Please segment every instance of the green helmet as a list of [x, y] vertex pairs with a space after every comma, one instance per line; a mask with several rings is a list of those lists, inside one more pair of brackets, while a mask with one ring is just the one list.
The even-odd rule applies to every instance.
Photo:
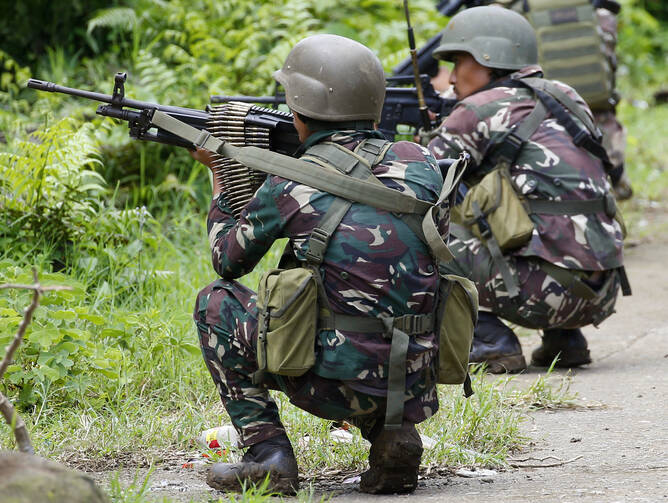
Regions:
[[282, 68], [274, 73], [274, 78], [285, 88], [286, 102], [290, 109], [310, 118], [324, 121], [335, 122], [366, 120], [379, 121], [385, 94], [385, 75], [380, 61], [371, 50], [356, 41], [336, 35], [322, 34], [307, 37], [296, 44], [288, 55]]
[[440, 46], [433, 51], [433, 56], [440, 59], [449, 60], [454, 52], [467, 52], [481, 65], [489, 68], [515, 70], [538, 63], [536, 34], [530, 23], [521, 14], [496, 6], [482, 6], [464, 10], [454, 16], [449, 22], [443, 32]]

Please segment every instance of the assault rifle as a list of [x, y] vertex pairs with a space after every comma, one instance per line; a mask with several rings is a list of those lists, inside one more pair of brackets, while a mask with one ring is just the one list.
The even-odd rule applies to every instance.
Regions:
[[[380, 121], [378, 128], [388, 140], [394, 140], [398, 132], [397, 125], [407, 125], [419, 129], [422, 125], [422, 119], [420, 113], [416, 87], [387, 87]], [[454, 99], [442, 99], [430, 83], [428, 75], [421, 75], [421, 83], [427, 108], [436, 116], [431, 125], [436, 126], [450, 113], [456, 102]], [[286, 103], [284, 93], [277, 93], [273, 96], [229, 96], [215, 95], [210, 97], [211, 103], [218, 103], [237, 102], [267, 104], [275, 106]], [[395, 76], [387, 77], [388, 83], [398, 85], [414, 83], [412, 74], [408, 76]]]
[[192, 144], [175, 135], [154, 126], [150, 119], [154, 110], [159, 110], [200, 130], [224, 130], [223, 133], [236, 134], [242, 129], [241, 134], [250, 137], [264, 137], [266, 147], [276, 152], [291, 155], [296, 151], [300, 143], [290, 114], [276, 110], [250, 106], [245, 114], [238, 111], [229, 117], [223, 111], [208, 107], [205, 111], [175, 106], [169, 106], [126, 98], [124, 86], [128, 74], [119, 72], [115, 75], [112, 95], [61, 86], [54, 83], [29, 78], [28, 87], [43, 91], [67, 94], [105, 103], [97, 108], [96, 114], [122, 120], [128, 122], [130, 138], [144, 140], [194, 149]]

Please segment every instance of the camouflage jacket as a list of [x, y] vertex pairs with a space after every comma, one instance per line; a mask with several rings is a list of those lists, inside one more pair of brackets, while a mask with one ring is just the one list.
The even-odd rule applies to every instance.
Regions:
[[[516, 187], [527, 197], [554, 200], [583, 200], [600, 198], [612, 189], [601, 162], [574, 144], [565, 129], [549, 114], [520, 152], [510, 172]], [[464, 177], [466, 185], [474, 184], [493, 168], [485, 159], [491, 148], [507, 134], [511, 128], [530, 113], [535, 104], [532, 92], [526, 88], [508, 87], [494, 87], [473, 94], [459, 102], [440, 127], [437, 135], [428, 145], [436, 158], [457, 157], [463, 149], [470, 153], [473, 161]], [[622, 231], [618, 222], [602, 213], [586, 215], [557, 215], [531, 214], [535, 226], [532, 237], [527, 244], [511, 253], [520, 256], [538, 256], [561, 267], [594, 271], [615, 268], [622, 265]], [[572, 88], [558, 82], [556, 83], [590, 114], [588, 107]], [[518, 72], [521, 77], [540, 76], [540, 66], [532, 65]]]
[[[439, 277], [428, 249], [396, 215], [354, 202], [331, 239], [320, 270], [328, 300], [335, 312], [351, 315], [381, 317], [432, 312]], [[305, 260], [310, 232], [320, 221], [335, 198], [331, 194], [275, 176], [268, 176], [236, 220], [222, 196], [213, 202], [207, 219], [214, 268], [222, 278], [237, 278], [251, 271], [276, 239], [287, 237], [299, 261]], [[359, 333], [322, 330], [318, 335], [314, 372], [323, 377], [342, 380], [363, 381], [365, 386], [375, 389], [385, 389], [391, 342], [380, 334]], [[426, 148], [406, 141], [395, 143], [390, 147], [381, 163], [373, 167], [373, 172], [386, 186], [431, 202], [437, 201], [443, 182], [442, 176], [435, 160]], [[408, 353], [407, 374], [414, 374], [430, 365], [437, 346], [437, 339], [433, 332], [411, 337]], [[361, 132], [341, 132], [323, 139], [336, 142], [352, 150], [369, 134]], [[440, 209], [438, 227], [447, 241], [449, 209], [446, 202]]]

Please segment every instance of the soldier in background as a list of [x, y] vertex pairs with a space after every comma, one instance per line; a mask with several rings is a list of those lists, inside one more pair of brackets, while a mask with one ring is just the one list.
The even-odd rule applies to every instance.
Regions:
[[[629, 199], [632, 195], [630, 180], [624, 169], [626, 138], [626, 130], [616, 117], [616, 108], [619, 98], [616, 88], [617, 59], [616, 55], [617, 35], [617, 15], [621, 6], [616, 0], [552, 0], [548, 2], [540, 0], [497, 0], [485, 2], [477, 1], [475, 5], [488, 4], [500, 5], [520, 13], [526, 17], [538, 33], [539, 60], [546, 78], [562, 81], [576, 89], [592, 110], [595, 122], [603, 135], [603, 145], [614, 167], [610, 174], [617, 200]], [[432, 80], [435, 89], [450, 98], [447, 87], [447, 70], [441, 69]]]
[[[236, 220], [217, 184], [207, 222], [213, 265], [220, 278], [199, 292], [194, 315], [205, 361], [240, 439], [240, 446], [248, 448], [240, 463], [217, 463], [208, 471], [207, 483], [220, 490], [238, 490], [243, 482], [259, 483], [270, 474], [270, 490], [287, 493], [298, 490], [297, 462], [269, 389], [282, 390], [294, 405], [322, 418], [347, 421], [360, 428], [363, 437], [370, 441], [369, 470], [361, 475], [360, 490], [372, 493], [412, 492], [416, 486], [423, 445], [415, 426], [438, 411], [435, 365], [438, 339], [432, 319], [439, 280], [438, 269], [429, 249], [397, 214], [354, 202], [346, 211], [345, 201], [328, 193], [276, 176], [268, 176]], [[274, 78], [283, 85], [302, 145], [298, 155], [319, 165], [352, 173], [372, 171], [376, 182], [426, 201], [437, 202], [444, 181], [435, 160], [426, 148], [410, 142], [388, 143], [373, 125], [379, 120], [384, 98], [385, 76], [380, 61], [367, 47], [348, 39], [332, 35], [315, 35], [297, 43]], [[298, 263], [310, 267], [317, 263], [325, 299], [320, 299], [331, 311], [333, 328], [320, 328], [315, 337], [315, 363], [303, 376], [289, 377], [266, 373], [259, 384], [252, 377], [258, 370], [258, 310], [255, 293], [235, 280], [253, 269], [276, 239], [289, 238], [288, 251]], [[383, 428], [387, 409], [389, 417], [388, 380], [398, 367], [405, 378], [404, 393], [399, 392], [397, 429]], [[395, 349], [385, 323], [393, 335], [399, 321], [410, 341], [401, 358], [406, 367], [388, 364]], [[437, 223], [440, 233], [447, 239], [450, 203], [439, 205]], [[193, 156], [211, 167], [211, 157], [200, 149]]]
[[[622, 267], [622, 229], [617, 220], [609, 179], [604, 168], [605, 153], [597, 139], [589, 108], [573, 89], [561, 83], [540, 79], [535, 32], [524, 17], [510, 10], [490, 6], [467, 9], [454, 16], [445, 28], [440, 46], [433, 52], [435, 57], [455, 62], [450, 79], [459, 102], [440, 127], [428, 147], [437, 158], [457, 157], [461, 151], [469, 151], [473, 161], [463, 177], [470, 194], [482, 194], [480, 187], [491, 187], [487, 198], [474, 199], [472, 218], [453, 212], [450, 247], [456, 260], [446, 266], [454, 273], [467, 275], [475, 282], [479, 292], [481, 309], [470, 361], [486, 363], [491, 372], [518, 372], [527, 367], [517, 335], [498, 318], [529, 328], [543, 329], [542, 345], [533, 352], [532, 364], [548, 367], [558, 355], [557, 366], [572, 367], [591, 362], [586, 339], [579, 328], [592, 323], [596, 325], [613, 313], [618, 291], [625, 278]], [[509, 179], [513, 194], [503, 193], [503, 198], [515, 195], [530, 212], [527, 237], [502, 249], [498, 237], [517, 222], [511, 215], [496, 228], [490, 227], [490, 214], [505, 207], [501, 196], [502, 178]]]
[[[611, 101], [608, 107], [596, 107], [592, 109], [596, 125], [600, 128], [603, 135], [603, 144], [614, 167], [613, 180], [617, 180], [613, 187], [618, 200], [625, 200], [631, 198], [633, 193], [630, 181], [624, 168], [626, 143], [626, 130], [616, 117], [616, 106], [619, 100], [619, 96], [615, 90]], [[595, 2], [598, 27], [603, 43], [602, 48], [612, 70], [612, 89], [615, 89], [617, 64], [616, 49], [618, 28], [617, 15], [621, 7], [618, 2], [611, 0], [599, 1]]]

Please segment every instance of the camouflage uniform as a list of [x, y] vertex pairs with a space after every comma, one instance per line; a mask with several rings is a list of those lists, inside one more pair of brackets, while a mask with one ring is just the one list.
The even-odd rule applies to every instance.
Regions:
[[[450, 245], [457, 262], [448, 266], [456, 273], [469, 275], [478, 287], [481, 307], [521, 325], [538, 328], [575, 328], [601, 321], [612, 313], [619, 285], [616, 269], [622, 265], [622, 231], [617, 221], [602, 213], [594, 215], [530, 215], [535, 227], [529, 243], [504, 255], [519, 284], [520, 296], [510, 299], [500, 273], [485, 246], [471, 234], [454, 227]], [[521, 192], [529, 198], [575, 200], [599, 198], [609, 192], [611, 188], [601, 162], [573, 144], [571, 138], [549, 113], [546, 118], [522, 149], [511, 170], [511, 177]], [[439, 129], [439, 133], [428, 146], [437, 158], [456, 157], [464, 149], [471, 154], [473, 161], [463, 180], [469, 185], [474, 184], [493, 168], [485, 159], [488, 149], [534, 108], [535, 101], [530, 91], [524, 88], [496, 87], [474, 93], [460, 102]], [[542, 260], [579, 273], [599, 295], [591, 302], [578, 297], [545, 272], [540, 266]], [[537, 76], [541, 67], [533, 64], [519, 71], [518, 76]], [[590, 113], [581, 98], [567, 85], [558, 85]]]
[[[252, 270], [276, 239], [287, 237], [291, 248], [298, 260], [305, 260], [309, 235], [335, 199], [333, 195], [275, 176], [269, 176], [235, 221], [223, 195], [213, 201], [208, 218], [208, 229], [214, 269], [221, 277], [201, 291], [197, 300], [194, 315], [205, 360], [232, 421], [240, 436], [241, 446], [249, 446], [284, 433], [275, 404], [269, 396], [268, 389], [279, 389], [286, 393], [293, 404], [318, 416], [335, 420], [346, 419], [360, 427], [364, 435], [385, 412], [390, 341], [381, 334], [320, 330], [316, 339], [316, 364], [305, 375], [294, 378], [271, 376], [261, 385], [253, 385], [250, 375], [258, 369], [256, 356], [257, 320], [256, 293], [234, 280]], [[334, 312], [377, 317], [427, 313], [433, 311], [438, 275], [428, 249], [398, 217], [391, 213], [354, 203], [332, 237], [320, 269], [328, 299]], [[386, 186], [431, 202], [437, 201], [443, 180], [435, 160], [426, 149], [410, 142], [397, 142], [390, 147], [381, 163], [372, 168], [374, 173]], [[430, 332], [411, 337], [407, 357], [407, 384], [404, 420], [414, 423], [422, 422], [438, 410], [433, 364], [437, 345], [436, 333]], [[372, 132], [336, 133], [328, 139], [352, 149]], [[447, 201], [441, 209], [439, 231], [448, 236]]]
[[[626, 130], [616, 117], [615, 104], [611, 103], [607, 107], [592, 109], [595, 123], [603, 135], [603, 145], [609, 157], [614, 169], [612, 177], [615, 183], [614, 189], [617, 196], [621, 200], [630, 198], [632, 194], [630, 182], [624, 168], [626, 141]], [[601, 47], [606, 60], [610, 67], [612, 80], [611, 89], [615, 89], [615, 77], [617, 66], [616, 46], [617, 42], [617, 16], [612, 12], [604, 8], [596, 8], [595, 13], [598, 24], [597, 29], [603, 43]], [[521, 13], [525, 13], [526, 4], [519, 0], [490, 0], [487, 4], [497, 3]], [[617, 101], [616, 91], [613, 91]]]

